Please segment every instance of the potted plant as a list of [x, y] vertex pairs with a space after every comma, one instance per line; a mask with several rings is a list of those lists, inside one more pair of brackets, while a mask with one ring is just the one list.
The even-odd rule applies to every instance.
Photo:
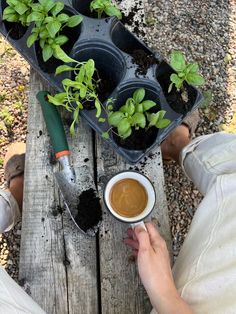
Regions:
[[[49, 72], [54, 72], [59, 63], [60, 62], [55, 62], [55, 58], [65, 62], [66, 54], [70, 52], [71, 48], [76, 39], [76, 33], [68, 29], [77, 27], [82, 21], [82, 16], [77, 14], [72, 10], [65, 6], [63, 2], [55, 2], [52, 0], [39, 0], [38, 2], [34, 2], [31, 0], [7, 0], [8, 5], [3, 12], [3, 20], [10, 22], [20, 23], [24, 26], [29, 26], [32, 22], [34, 26], [31, 31], [31, 35], [27, 39], [27, 46], [30, 47], [35, 43], [36, 50], [36, 54], [38, 57], [39, 64], [42, 66], [44, 71]], [[51, 63], [47, 63], [48, 59], [55, 57]], [[77, 28], [77, 37], [80, 30]], [[61, 46], [65, 47], [66, 52], [61, 47]], [[69, 45], [65, 45], [69, 40]]]
[[184, 54], [180, 51], [172, 50], [170, 57], [170, 66], [163, 61], [157, 69], [156, 76], [162, 88], [167, 101], [172, 108], [177, 112], [181, 113], [185, 113], [191, 109], [195, 102], [197, 97], [197, 91], [192, 86], [200, 86], [204, 84], [204, 78], [199, 73], [199, 67], [197, 63], [187, 63]]
[[115, 16], [119, 19], [123, 18], [122, 17], [122, 13], [117, 6], [113, 4], [111, 0], [86, 0], [80, 1], [74, 0], [73, 3], [73, 7], [77, 10], [82, 14], [89, 17], [100, 19], [105, 17], [108, 16], [108, 17]]
[[118, 145], [130, 150], [144, 150], [153, 144], [157, 137], [158, 129], [167, 127], [170, 123], [169, 119], [164, 118], [166, 111], [160, 109], [156, 102], [145, 98], [145, 88], [139, 88], [134, 91], [132, 97], [128, 97], [122, 105], [117, 110], [113, 111], [113, 106], [109, 103], [107, 106], [107, 118], [110, 128], [108, 131], [103, 133], [104, 138], [109, 138], [109, 132], [111, 132], [114, 139]]

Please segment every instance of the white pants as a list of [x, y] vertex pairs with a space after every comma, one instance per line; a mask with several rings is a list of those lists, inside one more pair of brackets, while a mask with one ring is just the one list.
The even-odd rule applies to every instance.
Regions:
[[[173, 269], [176, 285], [181, 295], [197, 314], [236, 314], [236, 308], [236, 136], [223, 133], [218, 133], [212, 135], [204, 136], [197, 138], [182, 151], [181, 158], [181, 163], [186, 174], [190, 178], [205, 197], [197, 209], [188, 234]], [[4, 270], [0, 268], [0, 314], [24, 313], [33, 314], [46, 314], [7, 274]], [[0, 194], [0, 205], [2, 200]]]

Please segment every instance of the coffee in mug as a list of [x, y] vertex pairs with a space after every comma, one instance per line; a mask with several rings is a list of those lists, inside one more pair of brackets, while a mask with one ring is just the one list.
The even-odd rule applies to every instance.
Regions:
[[138, 216], [143, 212], [147, 205], [148, 197], [147, 192], [144, 186], [138, 181], [130, 178], [126, 178], [119, 181], [115, 183], [111, 189], [109, 199], [110, 197], [110, 202], [113, 209], [118, 215], [129, 218]]
[[104, 200], [107, 208], [112, 215], [120, 221], [128, 223], [132, 226], [138, 223], [144, 225], [142, 221], [144, 219], [151, 213], [154, 207], [155, 203], [155, 191], [153, 186], [149, 179], [144, 175], [132, 170], [120, 172], [113, 176], [107, 183], [104, 192]]

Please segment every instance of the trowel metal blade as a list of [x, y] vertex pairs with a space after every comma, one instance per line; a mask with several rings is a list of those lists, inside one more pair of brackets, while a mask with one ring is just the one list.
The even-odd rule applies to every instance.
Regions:
[[82, 192], [77, 184], [75, 183], [73, 177], [69, 178], [68, 176], [68, 172], [63, 170], [55, 173], [55, 177], [60, 191], [62, 195], [65, 205], [68, 210], [73, 221], [79, 230], [83, 233], [90, 236], [95, 236], [96, 232], [98, 231], [99, 225], [93, 227], [85, 231], [82, 229], [80, 227], [75, 220], [76, 217], [78, 213], [79, 199], [79, 197]]

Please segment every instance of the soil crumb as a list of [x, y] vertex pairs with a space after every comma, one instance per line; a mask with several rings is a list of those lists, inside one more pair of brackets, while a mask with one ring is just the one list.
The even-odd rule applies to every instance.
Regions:
[[79, 197], [78, 213], [75, 219], [76, 222], [81, 229], [86, 232], [88, 230], [92, 228], [98, 224], [102, 219], [102, 213], [100, 201], [100, 198], [96, 196], [96, 192], [92, 188], [85, 191], [83, 191]]

